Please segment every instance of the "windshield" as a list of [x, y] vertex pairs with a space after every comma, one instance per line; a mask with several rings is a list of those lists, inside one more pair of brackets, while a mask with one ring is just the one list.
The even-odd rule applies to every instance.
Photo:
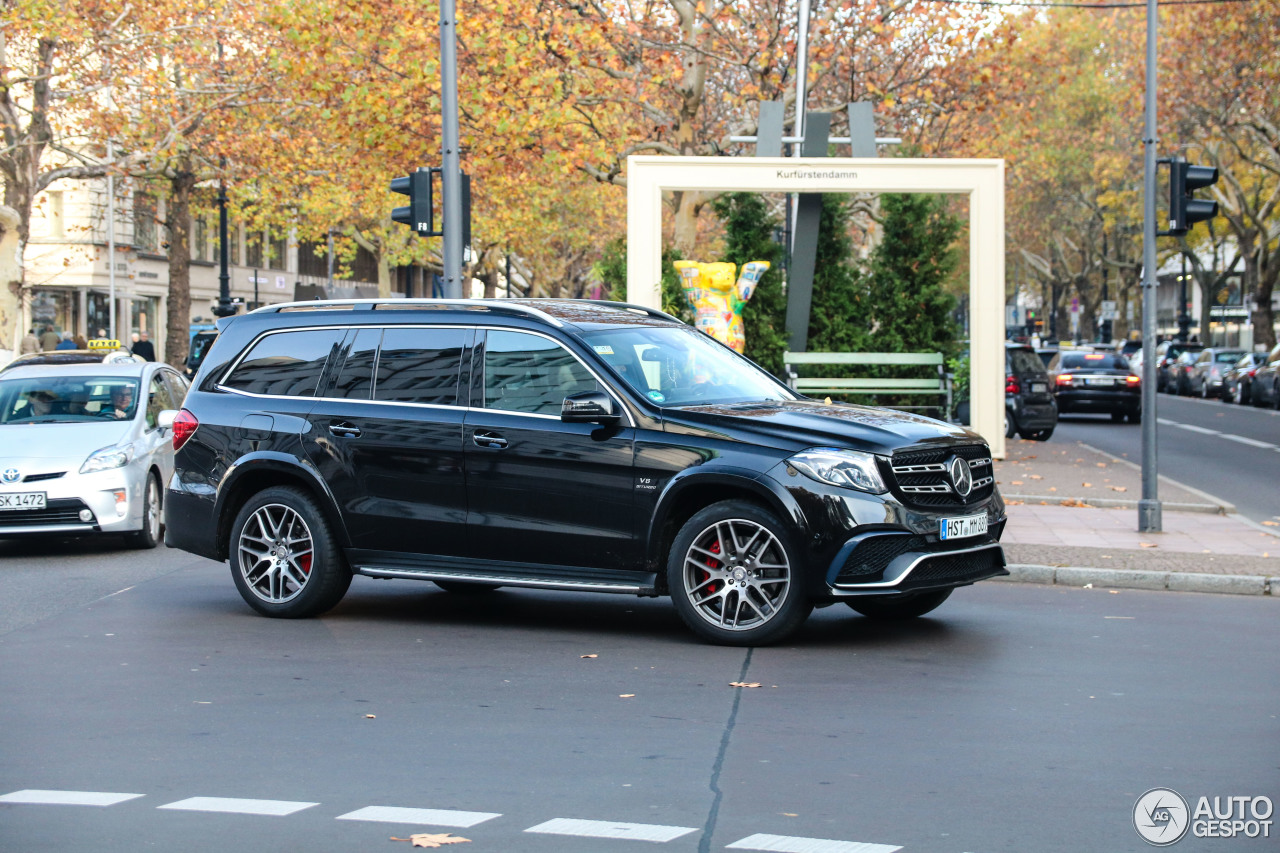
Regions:
[[1219, 363], [1235, 363], [1244, 355], [1243, 351], [1220, 351], [1215, 354], [1214, 360]]
[[627, 327], [583, 334], [584, 341], [639, 395], [660, 406], [796, 399], [794, 395], [755, 364], [690, 327], [665, 326], [661, 327]]
[[1063, 354], [1062, 369], [1096, 369], [1129, 370], [1129, 363], [1123, 356], [1101, 353], [1077, 353], [1073, 354]]
[[0, 381], [0, 424], [66, 423], [131, 419], [136, 413], [138, 380], [126, 377], [57, 375], [5, 380]]

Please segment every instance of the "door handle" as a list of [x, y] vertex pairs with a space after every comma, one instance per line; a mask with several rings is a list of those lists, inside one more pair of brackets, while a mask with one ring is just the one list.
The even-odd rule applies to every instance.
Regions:
[[331, 424], [328, 429], [332, 435], [340, 437], [357, 437], [362, 433], [359, 428], [344, 424]]
[[508, 446], [507, 440], [497, 433], [486, 431], [476, 431], [473, 435], [473, 441], [477, 446], [494, 449], [502, 449]]

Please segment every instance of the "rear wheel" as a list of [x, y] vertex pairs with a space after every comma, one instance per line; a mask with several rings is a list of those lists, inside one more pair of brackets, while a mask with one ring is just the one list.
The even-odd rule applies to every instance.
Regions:
[[845, 601], [849, 607], [866, 617], [879, 620], [902, 620], [914, 618], [927, 614], [945, 602], [953, 589], [944, 589], [935, 591], [880, 597], [871, 596], [849, 599]]
[[1125, 418], [1125, 414], [1122, 412], [1112, 412], [1110, 415], [1112, 423], [1122, 423]]
[[1141, 411], [1131, 411], [1127, 416], [1129, 423], [1133, 424], [1137, 424], [1141, 423]]
[[229, 546], [231, 571], [238, 590], [249, 605], [264, 615], [283, 618], [301, 618], [317, 615], [334, 607], [345, 594], [352, 580], [352, 575], [336, 544], [327, 521], [313, 499], [306, 493], [294, 487], [273, 487], [256, 494], [241, 508], [232, 527]]
[[1017, 432], [1017, 423], [1015, 418], [1006, 409], [1005, 420], [1005, 438], [1012, 438]]
[[795, 631], [814, 607], [802, 588], [797, 562], [798, 552], [782, 522], [765, 509], [746, 501], [730, 500], [714, 504], [694, 514], [675, 537], [668, 559], [667, 580], [673, 602], [684, 623], [698, 635], [714, 643], [736, 646], [757, 646], [779, 641]]

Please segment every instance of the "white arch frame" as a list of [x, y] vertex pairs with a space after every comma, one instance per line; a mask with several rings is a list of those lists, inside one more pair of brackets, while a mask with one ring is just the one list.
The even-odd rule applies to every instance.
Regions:
[[663, 191], [741, 191], [771, 193], [891, 192], [964, 194], [969, 197], [970, 279], [971, 426], [987, 440], [996, 459], [1005, 457], [1003, 383], [1005, 376], [1004, 338], [1005, 264], [1004, 160], [964, 159], [764, 158], [631, 156], [627, 168], [627, 300], [633, 303], [660, 308]]

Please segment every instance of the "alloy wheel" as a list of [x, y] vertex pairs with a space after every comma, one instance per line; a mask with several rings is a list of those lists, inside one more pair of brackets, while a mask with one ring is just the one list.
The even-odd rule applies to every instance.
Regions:
[[240, 569], [247, 586], [256, 596], [267, 602], [280, 603], [292, 600], [302, 592], [310, 578], [314, 545], [311, 532], [302, 516], [292, 508], [283, 504], [271, 503], [258, 508], [245, 523], [237, 544]]
[[683, 568], [684, 591], [695, 612], [708, 623], [727, 631], [746, 631], [758, 628], [771, 620], [781, 609], [791, 590], [791, 567], [781, 542], [770, 530], [755, 521], [738, 518], [717, 521], [695, 537], [685, 554]]

